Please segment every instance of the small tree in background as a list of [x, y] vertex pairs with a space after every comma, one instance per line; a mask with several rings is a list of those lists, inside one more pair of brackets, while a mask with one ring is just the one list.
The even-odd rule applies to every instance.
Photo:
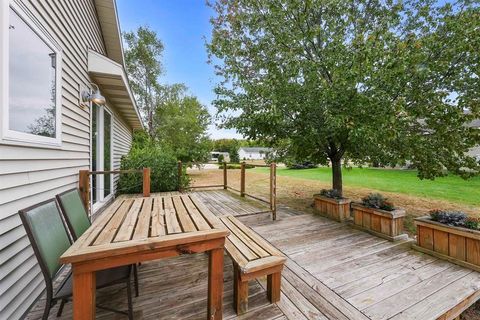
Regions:
[[178, 159], [185, 163], [192, 163], [196, 165], [206, 162], [210, 159], [210, 152], [212, 149], [212, 144], [207, 134], [208, 126], [211, 121], [211, 117], [206, 107], [200, 103], [196, 97], [187, 95], [187, 88], [183, 85], [174, 85], [172, 86], [163, 86], [162, 92], [162, 97], [156, 107], [155, 120], [156, 139], [160, 145], [165, 146], [176, 154]]
[[124, 33], [125, 47], [125, 62], [130, 85], [133, 91], [144, 122], [147, 128], [147, 131], [153, 138], [154, 134], [154, 115], [156, 107], [156, 103], [157, 91], [159, 87], [158, 78], [162, 72], [161, 58], [163, 53], [164, 48], [163, 44], [154, 31], [145, 26], [141, 26], [135, 31]]
[[236, 139], [220, 139], [213, 141], [213, 148], [215, 151], [228, 152], [229, 154], [230, 162], [233, 163], [239, 163], [240, 161], [239, 157], [239, 153], [238, 153], [240, 145], [240, 141]]
[[480, 18], [478, 3], [465, 0], [452, 4], [438, 5], [432, 1], [381, 1], [377, 0], [341, 1], [251, 1], [223, 0], [211, 5], [217, 14], [212, 19], [213, 33], [211, 42], [207, 46], [210, 54], [221, 61], [215, 65], [216, 72], [223, 80], [216, 88], [217, 98], [214, 103], [227, 128], [235, 128], [246, 137], [267, 141], [274, 146], [282, 145], [279, 152], [294, 158], [325, 164], [332, 163], [332, 187], [342, 193], [342, 162], [350, 160], [356, 163], [375, 162], [393, 165], [409, 162], [416, 166], [420, 178], [432, 178], [446, 174], [445, 170], [466, 177], [479, 173], [479, 163], [465, 153], [480, 141], [479, 131], [468, 126], [469, 122], [480, 116], [479, 92], [480, 60]]

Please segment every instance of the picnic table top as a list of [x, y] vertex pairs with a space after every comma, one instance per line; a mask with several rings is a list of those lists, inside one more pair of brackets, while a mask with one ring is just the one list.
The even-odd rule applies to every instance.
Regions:
[[155, 195], [145, 198], [139, 198], [119, 197], [99, 216], [79, 239], [61, 256], [61, 263], [72, 263], [81, 262], [126, 254], [147, 252], [153, 250], [214, 239], [227, 236], [228, 232], [216, 216], [200, 201], [192, 194], [181, 194], [177, 195]]

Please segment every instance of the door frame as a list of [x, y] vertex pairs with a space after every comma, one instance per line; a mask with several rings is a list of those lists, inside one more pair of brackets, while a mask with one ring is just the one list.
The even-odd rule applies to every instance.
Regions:
[[[95, 105], [95, 112], [98, 112], [97, 123], [97, 140], [96, 171], [104, 171], [104, 135], [105, 131], [104, 124], [104, 116], [105, 112], [109, 114], [110, 118], [110, 170], [113, 170], [113, 126], [114, 126], [113, 113], [107, 106]], [[112, 199], [114, 195], [113, 188], [114, 190], [114, 184], [113, 174], [110, 174], [110, 194], [105, 197], [104, 194], [104, 174], [98, 174], [96, 175], [91, 175], [91, 180], [96, 179], [96, 190], [92, 190], [91, 195], [91, 212], [94, 213], [102, 207]], [[90, 122], [90, 171], [93, 167], [93, 134], [92, 130], [93, 124], [93, 105], [92, 103]], [[93, 203], [93, 195], [95, 191], [97, 201]], [[90, 184], [93, 186], [92, 180]]]

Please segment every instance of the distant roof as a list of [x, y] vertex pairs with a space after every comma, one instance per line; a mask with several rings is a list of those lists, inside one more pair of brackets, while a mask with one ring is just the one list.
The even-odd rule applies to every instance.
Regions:
[[269, 152], [273, 149], [270, 148], [264, 147], [240, 147], [239, 150], [244, 150], [242, 151], [253, 153], [265, 152]]

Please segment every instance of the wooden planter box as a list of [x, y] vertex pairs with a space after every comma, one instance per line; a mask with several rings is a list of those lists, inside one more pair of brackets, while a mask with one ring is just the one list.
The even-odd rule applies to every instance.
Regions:
[[480, 272], [480, 231], [459, 227], [449, 226], [432, 220], [428, 217], [415, 218], [415, 224], [417, 228], [417, 244], [413, 246], [417, 250], [475, 270]]
[[354, 225], [358, 228], [373, 234], [387, 239], [391, 241], [403, 240], [408, 238], [408, 235], [403, 233], [403, 225], [405, 214], [406, 214], [404, 209], [396, 209], [392, 211], [389, 211], [378, 209], [369, 208], [357, 203], [351, 203], [354, 219]]
[[334, 199], [319, 195], [314, 195], [315, 208], [320, 214], [332, 219], [342, 222], [346, 220], [350, 219], [350, 206], [351, 200], [346, 198], [342, 199]]

